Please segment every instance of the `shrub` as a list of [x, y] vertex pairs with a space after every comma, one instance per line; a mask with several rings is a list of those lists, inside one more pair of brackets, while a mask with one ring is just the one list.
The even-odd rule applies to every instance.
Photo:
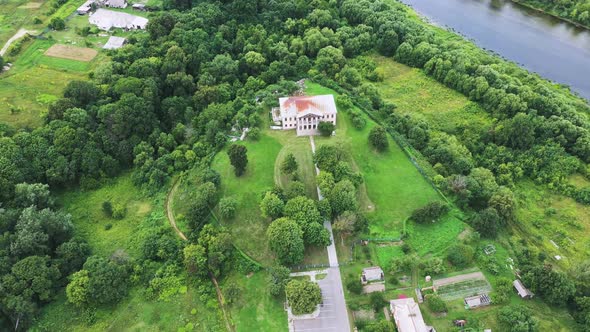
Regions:
[[247, 138], [253, 141], [258, 141], [260, 138], [260, 129], [258, 128], [251, 128], [248, 133], [247, 136]]
[[112, 228], [112, 224], [110, 223], [109, 223], [104, 226], [104, 230], [107, 231], [111, 229]]
[[122, 219], [125, 217], [126, 213], [126, 209], [125, 205], [121, 204], [115, 204], [114, 206], [113, 204], [112, 217], [115, 219]]
[[318, 126], [318, 130], [319, 130], [321, 135], [325, 137], [331, 136], [333, 131], [334, 131], [335, 127], [333, 123], [326, 121], [321, 121]]
[[387, 138], [387, 134], [384, 128], [380, 126], [374, 126], [369, 133], [368, 140], [369, 138], [369, 143], [379, 151], [383, 151], [387, 149], [389, 145], [389, 142]]
[[384, 296], [382, 292], [374, 292], [370, 294], [370, 302], [373, 309], [377, 312], [379, 312], [383, 307], [386, 303]]
[[439, 201], [435, 201], [428, 204], [415, 210], [414, 210], [410, 218], [415, 221], [419, 223], [433, 222], [437, 220], [446, 213], [448, 212], [449, 208], [447, 205]]
[[434, 312], [445, 312], [447, 311], [447, 307], [445, 302], [437, 295], [430, 294], [425, 296], [426, 302], [427, 305], [430, 310]]
[[447, 254], [447, 258], [451, 264], [457, 267], [466, 267], [472, 262], [474, 254], [474, 249], [471, 247], [463, 244], [459, 244], [453, 246], [448, 249]]
[[346, 285], [347, 288], [351, 293], [356, 294], [361, 294], [363, 288], [361, 283], [359, 279], [357, 278], [352, 277], [352, 278]]
[[222, 217], [222, 218], [226, 219], [230, 219], [234, 217], [238, 203], [236, 199], [232, 197], [225, 197], [220, 200], [219, 206], [219, 210]]
[[112, 203], [109, 201], [104, 201], [102, 204], [102, 210], [108, 217], [112, 217], [113, 211]]
[[320, 287], [317, 283], [306, 280], [291, 280], [286, 287], [286, 296], [293, 313], [296, 315], [304, 314], [313, 312], [316, 308], [316, 307], [322, 300]]
[[52, 18], [49, 24], [49, 28], [53, 29], [54, 30], [64, 30], [65, 28], [65, 21], [62, 19], [58, 17], [53, 17], [55, 18]]
[[356, 129], [361, 130], [365, 127], [367, 122], [365, 118], [359, 114], [357, 113], [352, 113], [352, 123], [353, 125]]

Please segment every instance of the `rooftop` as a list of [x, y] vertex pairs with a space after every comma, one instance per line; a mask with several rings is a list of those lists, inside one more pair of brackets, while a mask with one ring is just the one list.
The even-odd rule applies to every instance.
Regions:
[[337, 111], [333, 95], [321, 95], [319, 96], [296, 96], [280, 98], [279, 101], [281, 113], [286, 113], [292, 116], [303, 116], [310, 113], [317, 114], [335, 114]]
[[148, 23], [148, 19], [142, 17], [121, 12], [103, 9], [101, 8], [94, 13], [90, 15], [89, 20], [91, 24], [97, 25], [100, 29], [107, 30], [113, 27], [117, 28], [140, 29], [144, 29]]
[[533, 293], [528, 290], [522, 283], [519, 279], [513, 281], [513, 284], [519, 295], [520, 296], [524, 298], [525, 297], [532, 297], [533, 295]]
[[395, 323], [399, 332], [429, 332], [430, 330], [426, 325], [424, 321], [418, 304], [416, 304], [413, 298], [406, 298], [402, 299], [390, 300], [390, 307], [395, 319]]
[[363, 269], [362, 274], [365, 278], [365, 279], [369, 281], [374, 280], [381, 280], [383, 275], [383, 270], [378, 266], [372, 266], [374, 267], [370, 267]]
[[126, 40], [126, 38], [121, 37], [111, 36], [103, 47], [103, 49], [117, 49], [123, 46]]

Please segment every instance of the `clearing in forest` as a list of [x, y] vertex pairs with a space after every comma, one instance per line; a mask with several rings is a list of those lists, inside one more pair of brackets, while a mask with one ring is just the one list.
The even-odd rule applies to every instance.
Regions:
[[88, 62], [95, 58], [98, 53], [96, 50], [89, 48], [85, 48], [67, 45], [55, 44], [50, 47], [44, 54], [48, 56], [79, 61]]

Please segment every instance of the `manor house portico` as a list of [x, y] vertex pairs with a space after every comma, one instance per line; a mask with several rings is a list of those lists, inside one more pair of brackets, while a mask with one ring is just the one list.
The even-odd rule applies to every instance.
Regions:
[[318, 96], [298, 96], [279, 98], [280, 108], [273, 108], [272, 113], [273, 121], [277, 123], [281, 121], [281, 130], [287, 130], [296, 129], [297, 136], [312, 135], [319, 135], [318, 126], [320, 122], [330, 122], [336, 126], [336, 119], [337, 111], [333, 95], [322, 95]]

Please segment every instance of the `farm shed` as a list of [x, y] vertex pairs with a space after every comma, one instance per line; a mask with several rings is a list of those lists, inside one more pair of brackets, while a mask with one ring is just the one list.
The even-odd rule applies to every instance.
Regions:
[[415, 302], [413, 298], [403, 298], [403, 299], [390, 300], [390, 309], [393, 315], [398, 332], [434, 332], [433, 328], [425, 324], [418, 304]]
[[513, 281], [513, 285], [514, 287], [517, 291], [519, 296], [524, 299], [529, 299], [533, 297], [534, 295], [531, 291], [526, 288], [519, 279]]
[[94, 4], [95, 0], [88, 0], [83, 4], [76, 10], [79, 15], [84, 15], [90, 12], [92, 8], [92, 4]]
[[491, 304], [491, 299], [488, 294], [481, 294], [474, 296], [465, 298], [464, 301], [465, 304], [467, 309], [471, 309], [479, 307], [486, 306]]
[[121, 37], [111, 36], [103, 47], [103, 49], [116, 49], [121, 48], [124, 44], [126, 40], [126, 38]]
[[97, 11], [89, 16], [89, 20], [90, 24], [96, 25], [99, 29], [107, 31], [114, 27], [115, 28], [119, 28], [131, 30], [136, 29], [145, 29], [148, 23], [148, 19], [130, 14], [103, 9], [98, 9]]
[[128, 4], [127, 4], [126, 0], [107, 0], [105, 4], [106, 4], [107, 7], [118, 8], [126, 8]]
[[369, 282], [379, 281], [383, 281], [384, 279], [384, 274], [382, 269], [378, 266], [373, 266], [375, 267], [370, 267], [363, 269], [361, 276], [361, 281], [364, 285], [365, 284]]

